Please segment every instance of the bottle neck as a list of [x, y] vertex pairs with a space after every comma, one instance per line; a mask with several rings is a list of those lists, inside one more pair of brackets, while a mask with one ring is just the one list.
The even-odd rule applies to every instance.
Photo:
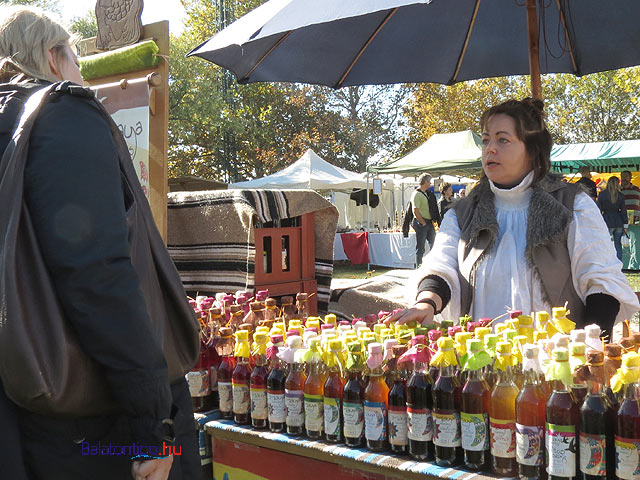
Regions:
[[625, 384], [623, 388], [624, 388], [624, 400], [638, 401], [638, 393], [637, 389], [638, 385], [636, 383], [633, 383], [629, 384]]
[[469, 381], [481, 381], [485, 378], [481, 369], [476, 369], [474, 370], [468, 370], [468, 374], [467, 379]]
[[500, 370], [498, 370], [498, 383], [501, 384], [508, 384], [513, 383], [513, 376], [514, 370], [512, 366], [511, 365], [507, 365], [504, 371]]
[[266, 356], [265, 354], [259, 354], [255, 356], [255, 365], [258, 366], [265, 366], [267, 365], [267, 361]]
[[295, 363], [292, 363], [291, 371], [294, 372], [300, 372], [304, 371], [304, 363], [299, 363], [293, 362]]
[[539, 385], [540, 383], [540, 379], [539, 375], [535, 370], [531, 369], [524, 372], [524, 385]]
[[448, 366], [444, 366], [440, 367], [440, 371], [439, 375], [442, 377], [447, 377], [454, 376], [455, 374], [455, 366], [451, 365], [446, 365]]

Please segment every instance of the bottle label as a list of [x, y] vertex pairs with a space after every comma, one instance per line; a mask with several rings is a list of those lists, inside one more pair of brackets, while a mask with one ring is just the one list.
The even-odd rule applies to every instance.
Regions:
[[327, 435], [336, 436], [340, 436], [340, 398], [332, 398], [324, 397], [323, 403], [324, 407], [324, 428]]
[[210, 388], [211, 392], [216, 392], [218, 391], [217, 378], [217, 369], [215, 366], [211, 366], [210, 369]]
[[343, 405], [344, 436], [350, 438], [361, 438], [364, 430], [364, 409], [362, 404], [356, 403], [349, 403], [345, 402]]
[[580, 471], [586, 475], [590, 475], [606, 477], [607, 472], [606, 463], [606, 435], [590, 434], [580, 432]]
[[313, 395], [304, 393], [305, 429], [312, 432], [322, 432], [324, 423], [323, 418], [323, 401], [321, 395]]
[[365, 400], [364, 405], [364, 414], [365, 434], [366, 440], [377, 441], [381, 441], [387, 439], [387, 415], [385, 403], [379, 402], [373, 402]]
[[198, 371], [193, 371], [187, 372], [185, 376], [187, 381], [191, 397], [202, 397], [210, 394], [210, 382], [209, 374], [208, 370], [200, 370]]
[[414, 441], [432, 441], [434, 432], [432, 414], [429, 409], [416, 409], [411, 407], [407, 407], [408, 438]]
[[619, 479], [630, 480], [636, 480], [640, 479], [640, 439], [629, 439], [616, 436], [615, 438], [616, 456], [616, 475]]
[[507, 458], [516, 458], [516, 453], [515, 421], [505, 420], [490, 418], [491, 438], [491, 454], [496, 457]]
[[267, 395], [268, 413], [268, 419], [270, 423], [285, 423], [286, 419], [286, 415], [285, 398], [284, 392], [280, 391], [268, 391]]
[[233, 408], [233, 414], [244, 414], [249, 413], [250, 405], [250, 394], [248, 384], [232, 382]]
[[393, 445], [404, 446], [408, 444], [408, 435], [407, 414], [406, 407], [393, 406], [389, 406], [388, 417], [389, 443]]
[[516, 459], [519, 464], [530, 466], [542, 466], [544, 458], [544, 450], [542, 446], [544, 439], [544, 427], [538, 426], [527, 426], [516, 423]]
[[461, 422], [461, 442], [463, 450], [474, 451], [484, 451], [489, 450], [489, 438], [488, 417], [486, 413], [469, 413], [461, 412], [460, 416]]
[[577, 451], [575, 426], [571, 425], [557, 425], [546, 423], [546, 430], [547, 466], [547, 472], [551, 475], [563, 477], [572, 477], [576, 476], [576, 455]]
[[434, 432], [433, 439], [434, 444], [441, 447], [457, 447], [461, 446], [461, 436], [460, 413], [456, 411], [446, 410], [434, 410], [433, 413]]
[[258, 420], [266, 420], [268, 416], [267, 400], [267, 396], [265, 388], [250, 388], [251, 408], [251, 418]]
[[222, 412], [232, 412], [233, 403], [232, 386], [231, 382], [218, 382], [219, 404], [219, 410]]
[[294, 427], [303, 427], [305, 422], [304, 411], [304, 392], [300, 390], [291, 390], [285, 389], [286, 425]]

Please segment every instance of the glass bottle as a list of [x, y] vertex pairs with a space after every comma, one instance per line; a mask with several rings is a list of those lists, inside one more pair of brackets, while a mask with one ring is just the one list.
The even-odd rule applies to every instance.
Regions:
[[553, 350], [552, 358], [547, 371], [547, 379], [552, 382], [552, 392], [547, 402], [546, 409], [546, 426], [545, 439], [547, 454], [547, 471], [549, 480], [558, 480], [562, 478], [577, 479], [578, 451], [577, 436], [579, 432], [580, 417], [578, 408], [569, 387], [573, 380], [570, 367], [568, 362], [569, 357], [567, 348], [560, 347]]
[[622, 347], [617, 344], [606, 344], [604, 347], [605, 356], [604, 365], [606, 383], [605, 384], [605, 392], [614, 410], [618, 410], [621, 400], [622, 392], [614, 393], [610, 386], [610, 379], [617, 371], [621, 367], [622, 351]]
[[544, 464], [544, 439], [546, 412], [546, 396], [541, 383], [540, 376], [542, 372], [538, 360], [539, 350], [536, 345], [527, 344], [524, 348], [523, 355], [523, 366], [524, 382], [523, 387], [520, 391], [516, 400], [516, 460], [518, 464], [518, 474], [521, 479], [527, 479], [546, 478], [546, 472]]
[[269, 429], [273, 432], [280, 433], [286, 430], [285, 386], [285, 382], [287, 374], [283, 361], [276, 355], [283, 346], [283, 335], [272, 335], [270, 339], [272, 345], [267, 350], [267, 354], [270, 364], [270, 370], [267, 379], [267, 398]]
[[232, 334], [232, 329], [228, 327], [222, 327], [220, 330], [220, 338], [216, 346], [216, 350], [221, 359], [217, 374], [218, 380], [219, 408], [221, 418], [226, 419], [231, 419], [233, 415], [232, 375], [236, 365], [236, 361], [234, 355], [234, 342]]
[[348, 353], [346, 366], [347, 370], [347, 380], [343, 390], [343, 429], [345, 444], [352, 447], [358, 447], [362, 446], [364, 435], [364, 385], [361, 374], [363, 369], [362, 347], [358, 340], [347, 344]]
[[484, 350], [482, 341], [477, 339], [469, 339], [467, 343], [467, 353], [468, 357], [464, 367], [467, 372], [467, 379], [461, 393], [461, 441], [464, 454], [464, 463], [467, 468], [473, 471], [479, 471], [490, 466], [490, 451], [488, 414], [490, 405], [490, 390], [483, 376], [483, 367], [491, 363], [492, 359]]
[[293, 296], [283, 296], [281, 299], [281, 309], [283, 320], [288, 324], [289, 320], [296, 318], [296, 312], [294, 304]]
[[618, 479], [637, 479], [640, 468], [639, 454], [640, 450], [640, 398], [638, 390], [638, 382], [640, 375], [640, 356], [634, 352], [623, 355], [621, 365], [616, 374], [611, 380], [612, 390], [616, 393], [622, 390], [623, 394], [617, 414], [616, 421], [615, 443], [616, 459], [617, 459], [615, 472]]
[[201, 318], [200, 333], [200, 351], [196, 363], [186, 375], [185, 375], [189, 389], [194, 412], [203, 412], [213, 409], [213, 397], [211, 393], [210, 378], [210, 364], [207, 327]]
[[342, 341], [337, 339], [333, 339], [328, 341], [329, 354], [326, 361], [328, 371], [328, 375], [323, 388], [324, 425], [325, 439], [331, 443], [340, 443], [342, 439], [342, 404], [343, 392], [345, 381], [342, 375], [342, 360], [341, 356], [342, 348]]
[[297, 318], [304, 320], [310, 315], [308, 300], [308, 293], [298, 293], [296, 296], [296, 302]]
[[588, 383], [588, 391], [580, 410], [581, 421], [580, 426], [580, 471], [583, 480], [592, 480], [605, 479], [607, 475], [608, 465], [612, 466], [615, 461], [614, 429], [615, 423], [615, 413], [610, 404], [603, 388], [604, 379], [603, 352], [591, 350], [587, 354], [587, 362], [585, 366], [580, 368], [583, 377]]
[[368, 345], [368, 352], [367, 365], [369, 368], [369, 380], [365, 389], [364, 396], [364, 415], [366, 448], [372, 451], [385, 451], [388, 447], [387, 417], [389, 389], [385, 382], [382, 368], [383, 358], [383, 346], [377, 342], [373, 342]]
[[267, 427], [268, 421], [267, 382], [268, 373], [266, 353], [267, 343], [267, 335], [263, 333], [255, 333], [254, 338], [256, 345], [253, 354], [255, 361], [255, 365], [250, 378], [251, 421], [254, 428], [262, 429]]
[[323, 438], [324, 419], [323, 416], [323, 394], [325, 378], [323, 365], [319, 350], [320, 338], [315, 337], [310, 339], [309, 344], [309, 348], [305, 354], [305, 363], [307, 364], [309, 373], [304, 385], [304, 398], [305, 428], [307, 437], [314, 440]]
[[248, 340], [249, 332], [246, 330], [239, 330], [235, 332], [236, 338], [236, 342], [235, 355], [237, 363], [232, 375], [233, 418], [236, 424], [243, 425], [250, 423], [250, 394], [249, 387], [250, 377], [252, 372], [250, 364], [250, 349]]
[[405, 454], [408, 450], [407, 398], [406, 385], [406, 372], [404, 371], [403, 364], [399, 364], [398, 360], [407, 349], [405, 345], [394, 345], [392, 348], [392, 358], [393, 358], [391, 374], [392, 384], [388, 398], [388, 417], [389, 443], [391, 451], [397, 454]]
[[434, 433], [433, 440], [435, 452], [435, 461], [439, 466], [450, 467], [456, 466], [462, 462], [460, 413], [462, 388], [456, 375], [457, 362], [455, 357], [453, 339], [449, 337], [441, 337], [438, 341], [438, 350], [432, 359], [432, 365], [439, 366], [439, 374], [432, 390], [433, 404], [433, 415]]
[[416, 355], [413, 361], [413, 372], [407, 383], [407, 418], [409, 455], [416, 460], [423, 461], [432, 458], [434, 454], [433, 435], [433, 422], [432, 418], [433, 400], [432, 395], [433, 381], [427, 368], [429, 358], [425, 351], [425, 355]]
[[516, 418], [515, 404], [519, 391], [513, 379], [513, 370], [515, 359], [512, 354], [512, 344], [507, 342], [498, 342], [496, 350], [497, 355], [495, 365], [498, 372], [497, 382], [491, 393], [490, 407], [491, 448], [492, 470], [497, 476], [512, 477], [517, 475], [516, 448], [516, 432], [515, 428]]
[[[216, 346], [220, 338], [220, 334], [219, 331], [224, 323], [220, 308], [213, 307], [209, 309], [209, 337], [207, 341], [207, 346], [209, 353], [210, 388], [212, 393], [217, 394], [218, 390], [217, 379], [217, 373], [221, 359], [216, 350]], [[213, 395], [215, 404], [215, 396]]]
[[230, 317], [229, 322], [226, 324], [230, 327], [235, 331], [239, 329], [240, 325], [244, 323], [243, 318], [244, 320], [244, 312], [241, 306], [235, 304], [230, 305], [228, 310]]
[[304, 387], [306, 379], [303, 356], [304, 351], [299, 349], [302, 347], [302, 338], [298, 336], [294, 336], [287, 339], [288, 346], [293, 352], [290, 366], [290, 370], [285, 382], [286, 429], [288, 435], [298, 436], [303, 434], [305, 429], [304, 400]]
[[[587, 394], [588, 388], [587, 382], [575, 375], [575, 372], [586, 363], [585, 352], [586, 347], [584, 343], [580, 342], [571, 342], [569, 345], [569, 354], [570, 356], [569, 361], [572, 372], [574, 372], [574, 380], [571, 386], [571, 390], [579, 409], [580, 408]], [[576, 332], [577, 331], [573, 331], [572, 334]]]

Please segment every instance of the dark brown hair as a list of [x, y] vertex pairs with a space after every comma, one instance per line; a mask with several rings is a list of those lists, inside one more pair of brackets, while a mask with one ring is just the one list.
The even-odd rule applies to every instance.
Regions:
[[550, 155], [553, 142], [551, 135], [547, 128], [545, 121], [544, 104], [542, 100], [530, 98], [526, 98], [522, 100], [510, 100], [494, 106], [485, 111], [481, 116], [480, 125], [483, 132], [489, 119], [496, 114], [504, 114], [509, 116], [514, 120], [517, 137], [524, 142], [526, 150], [531, 159], [534, 173], [533, 183], [536, 183], [544, 177], [550, 169]]
[[447, 182], [443, 182], [440, 186], [440, 193], [444, 195], [444, 194], [448, 188], [451, 188], [452, 186], [451, 184]]

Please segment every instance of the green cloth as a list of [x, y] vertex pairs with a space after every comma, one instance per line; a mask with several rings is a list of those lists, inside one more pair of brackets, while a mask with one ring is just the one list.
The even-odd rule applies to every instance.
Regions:
[[431, 215], [429, 207], [428, 200], [425, 194], [418, 190], [415, 190], [412, 195], [411, 201], [413, 208], [417, 208], [424, 219], [431, 220]]
[[148, 69], [157, 65], [160, 58], [157, 54], [159, 49], [156, 43], [152, 40], [147, 40], [136, 44], [111, 51], [80, 58], [79, 63], [80, 69], [83, 79], [87, 81], [97, 78]]

